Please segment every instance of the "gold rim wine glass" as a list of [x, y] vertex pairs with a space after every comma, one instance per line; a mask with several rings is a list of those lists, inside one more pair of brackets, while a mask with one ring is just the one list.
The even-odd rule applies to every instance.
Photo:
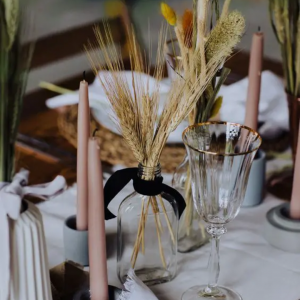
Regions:
[[183, 133], [183, 140], [185, 144], [189, 158], [191, 168], [192, 182], [192, 191], [194, 204], [198, 213], [207, 224], [206, 230], [211, 237], [211, 252], [209, 262], [209, 274], [208, 283], [204, 285], [192, 287], [182, 295], [182, 300], [216, 299], [229, 300], [242, 300], [241, 296], [237, 293], [228, 288], [218, 286], [218, 280], [220, 271], [219, 258], [219, 249], [220, 237], [226, 233], [226, 224], [236, 217], [240, 209], [241, 204], [244, 198], [251, 166], [256, 153], [261, 144], [261, 138], [257, 132], [245, 126], [238, 124], [226, 122], [208, 122], [190, 126]]

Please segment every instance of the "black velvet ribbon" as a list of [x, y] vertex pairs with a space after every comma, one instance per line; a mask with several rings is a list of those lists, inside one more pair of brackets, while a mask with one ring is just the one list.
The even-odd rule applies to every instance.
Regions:
[[[175, 200], [178, 206], [179, 218], [182, 214], [185, 208], [185, 202], [181, 194], [173, 188], [163, 183], [163, 177], [158, 177], [152, 181], [148, 181], [141, 179], [138, 175], [138, 168], [127, 168], [115, 172], [108, 180], [105, 185], [104, 190], [105, 214], [105, 219], [108, 220], [115, 218], [116, 216], [109, 211], [108, 206], [110, 203], [125, 186], [132, 180], [135, 191], [142, 195], [149, 196], [155, 196], [163, 192], [172, 196]], [[170, 199], [163, 198], [172, 204]]]

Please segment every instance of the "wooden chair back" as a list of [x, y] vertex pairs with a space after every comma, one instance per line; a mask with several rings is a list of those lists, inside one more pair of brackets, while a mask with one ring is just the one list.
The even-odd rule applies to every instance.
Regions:
[[[84, 52], [84, 45], [89, 41], [95, 41], [94, 27], [98, 26], [102, 32], [106, 23], [110, 27], [114, 43], [120, 47], [123, 60], [126, 67], [126, 62], [129, 62], [129, 58], [127, 32], [127, 28], [130, 28], [131, 24], [127, 7], [122, 1], [114, 1], [119, 5], [115, 7], [114, 13], [109, 15], [107, 19], [98, 21], [51, 35], [41, 38], [36, 42], [32, 62], [31, 71], [43, 67], [50, 65], [57, 62], [62, 63], [66, 59]], [[56, 95], [55, 93], [42, 89], [38, 89], [27, 94], [24, 99], [23, 116], [27, 117], [40, 111], [46, 109], [45, 102], [48, 99]], [[80, 71], [72, 76], [64, 79], [58, 82], [51, 82], [72, 90], [76, 90], [82, 77], [82, 72]], [[90, 82], [95, 78], [92, 71], [86, 72], [86, 80]]]

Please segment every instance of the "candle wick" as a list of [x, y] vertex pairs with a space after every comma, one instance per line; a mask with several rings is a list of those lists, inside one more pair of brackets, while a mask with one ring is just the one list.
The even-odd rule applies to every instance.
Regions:
[[261, 30], [261, 27], [259, 25], [258, 27], [258, 32], [262, 31]]
[[99, 130], [100, 129], [96, 128], [93, 133], [93, 136], [94, 138], [98, 130], [99, 132]]
[[85, 81], [86, 77], [86, 71], [83, 71], [83, 81]]

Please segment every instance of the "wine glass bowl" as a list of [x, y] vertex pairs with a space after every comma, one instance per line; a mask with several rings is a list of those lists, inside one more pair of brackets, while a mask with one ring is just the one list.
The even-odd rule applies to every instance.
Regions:
[[212, 248], [209, 266], [210, 272], [209, 282], [206, 286], [193, 287], [184, 294], [182, 299], [185, 300], [208, 299], [206, 298], [233, 300], [241, 298], [238, 294], [226, 288], [222, 288], [217, 286], [219, 274], [219, 241], [221, 236], [227, 231], [225, 225], [236, 217], [240, 209], [240, 207], [245, 195], [251, 165], [257, 151], [261, 144], [261, 138], [257, 132], [245, 126], [238, 124], [226, 122], [208, 122], [189, 126], [183, 133], [183, 140], [185, 144], [190, 161], [192, 180], [192, 191], [194, 204], [199, 214], [207, 224], [207, 231], [212, 237]]

